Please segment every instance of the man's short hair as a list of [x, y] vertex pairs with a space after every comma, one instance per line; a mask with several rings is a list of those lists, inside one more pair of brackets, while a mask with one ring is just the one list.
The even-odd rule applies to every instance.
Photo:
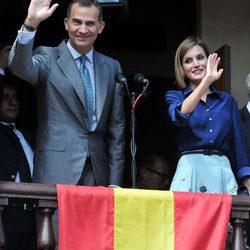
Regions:
[[19, 93], [20, 91], [18, 81], [20, 81], [19, 79], [10, 73], [6, 73], [5, 75], [0, 75], [0, 103], [1, 105], [4, 91], [4, 87], [6, 86], [10, 86], [16, 89], [18, 95], [19, 97]]
[[78, 4], [83, 7], [89, 7], [94, 6], [98, 9], [99, 13], [99, 14], [98, 18], [101, 23], [103, 20], [103, 13], [101, 5], [98, 1], [99, 0], [72, 0], [68, 6], [67, 13], [67, 17], [69, 17], [72, 7], [72, 5], [77, 3]]

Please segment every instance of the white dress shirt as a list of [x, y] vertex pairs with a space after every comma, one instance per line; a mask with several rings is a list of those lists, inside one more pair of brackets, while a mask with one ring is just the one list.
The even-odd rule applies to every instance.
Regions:
[[247, 107], [249, 114], [250, 112], [250, 102], [249, 100], [246, 106]]

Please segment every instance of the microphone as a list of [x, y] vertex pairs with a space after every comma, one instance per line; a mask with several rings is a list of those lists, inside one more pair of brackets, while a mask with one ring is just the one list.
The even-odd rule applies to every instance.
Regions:
[[127, 88], [127, 80], [124, 74], [122, 73], [117, 73], [117, 75], [115, 77], [115, 81], [121, 84], [120, 87], [120, 94], [118, 95], [124, 96], [126, 92], [125, 91], [124, 86], [125, 84]]
[[136, 82], [140, 83], [141, 84], [145, 85], [149, 83], [149, 80], [145, 78], [143, 74], [139, 73], [138, 73], [134, 75], [133, 81]]
[[127, 80], [124, 74], [122, 73], [118, 73], [115, 77], [115, 81], [121, 83], [122, 83], [122, 84], [127, 82]]

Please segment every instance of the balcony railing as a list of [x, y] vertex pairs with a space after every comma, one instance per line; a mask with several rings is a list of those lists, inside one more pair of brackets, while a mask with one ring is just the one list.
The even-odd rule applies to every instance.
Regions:
[[[12, 200], [15, 200], [15, 202], [19, 202], [25, 206], [27, 204], [32, 205], [35, 210], [40, 214], [40, 226], [38, 234], [38, 240], [37, 245], [39, 250], [53, 250], [55, 247], [55, 240], [52, 225], [52, 217], [54, 213], [57, 208], [57, 196], [56, 189], [55, 185], [47, 185], [34, 183], [30, 184], [26, 183], [0, 182], [0, 250], [4, 250], [6, 245], [6, 240], [2, 222], [2, 212], [5, 207], [10, 205]], [[250, 203], [250, 198], [246, 196], [233, 196], [232, 199], [231, 220], [233, 227], [233, 233], [232, 250], [244, 250], [245, 248], [243, 233], [244, 224], [247, 219], [249, 219]]]

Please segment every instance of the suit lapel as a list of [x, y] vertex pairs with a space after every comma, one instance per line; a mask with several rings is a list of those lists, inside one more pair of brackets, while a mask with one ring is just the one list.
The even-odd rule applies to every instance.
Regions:
[[246, 134], [245, 134], [248, 146], [249, 152], [250, 150], [250, 134], [249, 130], [250, 126], [250, 120], [247, 120], [249, 121], [245, 123]]
[[240, 111], [241, 121], [243, 132], [243, 134], [245, 138], [247, 145], [249, 152], [250, 150], [250, 130], [249, 132], [250, 124], [250, 114], [246, 106], [244, 106]]
[[[82, 103], [86, 111], [86, 104], [83, 85], [80, 73], [64, 41], [58, 46], [59, 51], [58, 54], [59, 56], [57, 61], [59, 66], [69, 80], [75, 90], [75, 91]], [[95, 51], [94, 50], [93, 58], [94, 62], [95, 92], [96, 105], [97, 121], [99, 121], [104, 105], [108, 90], [109, 78], [108, 72], [110, 72], [105, 64], [105, 59], [102, 55]]]
[[32, 132], [28, 130], [24, 129], [18, 129], [22, 134], [26, 141], [27, 141], [33, 150], [35, 147], [35, 135], [33, 134], [33, 130]]
[[5, 133], [9, 136], [11, 140], [13, 140], [18, 147], [20, 146], [20, 142], [17, 136], [15, 136], [8, 130], [7, 126], [2, 124], [3, 123], [0, 123], [0, 127], [4, 133]]
[[241, 110], [241, 116], [243, 121], [246, 122], [249, 120], [250, 120], [250, 114], [246, 106], [244, 106]]
[[105, 64], [105, 58], [95, 51], [94, 52], [94, 65], [95, 77], [96, 105], [97, 121], [99, 121], [104, 105], [108, 90], [109, 77], [108, 74], [109, 70], [105, 68], [107, 67]]
[[68, 49], [65, 42], [64, 41], [58, 46], [59, 52], [59, 57], [57, 61], [59, 66], [69, 80], [73, 87], [77, 95], [81, 101], [86, 111], [85, 100], [84, 89], [80, 73], [73, 58]]

